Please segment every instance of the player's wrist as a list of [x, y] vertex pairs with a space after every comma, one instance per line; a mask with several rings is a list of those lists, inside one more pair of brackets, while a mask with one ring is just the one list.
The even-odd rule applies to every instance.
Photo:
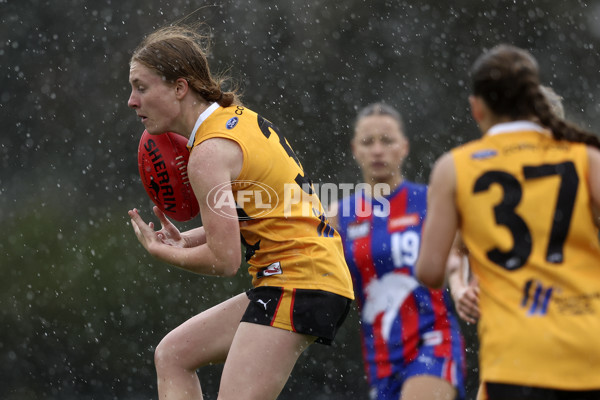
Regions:
[[192, 240], [189, 236], [183, 233], [182, 232], [180, 241], [181, 243], [183, 248], [188, 248], [193, 247]]

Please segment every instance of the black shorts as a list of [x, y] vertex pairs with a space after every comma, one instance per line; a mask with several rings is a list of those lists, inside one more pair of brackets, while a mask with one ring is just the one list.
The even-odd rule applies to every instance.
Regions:
[[580, 391], [562, 390], [505, 384], [486, 382], [483, 389], [486, 391], [488, 400], [596, 400], [600, 399], [600, 390]]
[[246, 292], [250, 302], [242, 318], [241, 322], [246, 322], [271, 326], [303, 334], [317, 336], [316, 342], [328, 345], [332, 342], [339, 328], [347, 317], [352, 300], [342, 296], [326, 291], [263, 286], [251, 289]]

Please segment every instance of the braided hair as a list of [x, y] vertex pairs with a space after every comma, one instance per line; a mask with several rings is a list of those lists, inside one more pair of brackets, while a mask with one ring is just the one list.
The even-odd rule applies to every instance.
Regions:
[[525, 50], [511, 45], [502, 44], [495, 47], [482, 55], [475, 61], [471, 72], [473, 88], [473, 94], [483, 99], [492, 112], [500, 116], [507, 116], [514, 120], [529, 118], [533, 116], [537, 117], [541, 124], [550, 129], [555, 139], [583, 143], [600, 149], [600, 139], [596, 136], [559, 117], [553, 110], [540, 84], [538, 64], [533, 56]]

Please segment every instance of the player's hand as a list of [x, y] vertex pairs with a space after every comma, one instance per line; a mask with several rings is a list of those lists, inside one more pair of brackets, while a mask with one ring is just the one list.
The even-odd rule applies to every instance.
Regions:
[[479, 307], [479, 287], [475, 279], [466, 286], [461, 287], [452, 293], [456, 309], [457, 312], [460, 318], [469, 323], [476, 323], [480, 316]]
[[140, 215], [138, 210], [134, 208], [134, 209], [128, 211], [128, 214], [131, 219], [131, 224], [137, 237], [139, 241], [148, 252], [152, 253], [151, 248], [153, 244], [160, 243], [160, 241], [157, 236], [157, 232], [154, 231], [154, 225], [151, 221], [151, 223], [147, 225]]
[[[157, 206], [153, 206], [153, 213], [157, 216], [161, 224], [161, 230], [155, 232], [158, 239], [164, 244], [176, 247], [185, 247], [185, 242], [180, 232], [175, 226]], [[150, 223], [150, 226], [153, 227], [153, 223]]]

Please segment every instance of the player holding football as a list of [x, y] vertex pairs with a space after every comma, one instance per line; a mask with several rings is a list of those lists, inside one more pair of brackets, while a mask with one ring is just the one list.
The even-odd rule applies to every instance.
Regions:
[[[414, 276], [414, 269], [420, 246], [422, 225], [426, 215], [427, 186], [407, 181], [403, 178], [402, 165], [409, 152], [409, 144], [404, 132], [404, 125], [400, 114], [391, 106], [377, 102], [360, 110], [355, 122], [352, 143], [352, 152], [361, 170], [366, 191], [359, 191], [333, 205], [330, 216], [343, 238], [345, 254], [353, 279], [355, 292], [361, 311], [361, 329], [365, 370], [371, 387], [370, 397], [374, 400], [418, 399], [423, 400], [451, 400], [464, 398], [464, 358], [463, 339], [446, 290], [431, 290], [421, 285]], [[378, 193], [377, 187], [384, 187], [388, 193]]]
[[[301, 166], [282, 134], [272, 123], [241, 105], [235, 93], [222, 91], [221, 83], [210, 74], [203, 37], [192, 28], [181, 26], [170, 26], [158, 30], [146, 37], [134, 52], [130, 62], [131, 95], [127, 104], [135, 111], [149, 133], [156, 134], [171, 131], [189, 138], [190, 156], [188, 166], [189, 179], [199, 203], [203, 226], [181, 233], [156, 206], [154, 210], [163, 227], [156, 232], [152, 223], [146, 223], [135, 209], [129, 211], [133, 228], [140, 242], [151, 255], [166, 263], [200, 274], [230, 276], [236, 274], [241, 262], [240, 234], [245, 246], [253, 288], [193, 317], [169, 333], [156, 348], [155, 357], [160, 399], [202, 399], [202, 392], [196, 369], [210, 363], [224, 362], [218, 399], [275, 399], [283, 388], [300, 354], [314, 341], [329, 344], [347, 315], [353, 295], [351, 279], [344, 257], [340, 237], [330, 226]], [[255, 193], [268, 186], [283, 200], [290, 186], [303, 193], [298, 202], [270, 204], [269, 214], [264, 214], [264, 203], [245, 201], [237, 206], [221, 199], [239, 199], [240, 192]]]
[[538, 64], [530, 53], [514, 46], [500, 45], [482, 54], [471, 69], [473, 92], [469, 99], [473, 116], [483, 134], [482, 138], [452, 150], [437, 161], [432, 172], [428, 205], [429, 215], [424, 227], [423, 244], [417, 264], [417, 275], [427, 286], [438, 287], [444, 283], [447, 256], [458, 231], [469, 253], [469, 261], [479, 285], [479, 321], [481, 398], [493, 400], [518, 399], [569, 399], [588, 400], [600, 398], [600, 342], [597, 335], [600, 330], [600, 247], [597, 224], [600, 207], [600, 142], [598, 138], [556, 117], [540, 87]]

